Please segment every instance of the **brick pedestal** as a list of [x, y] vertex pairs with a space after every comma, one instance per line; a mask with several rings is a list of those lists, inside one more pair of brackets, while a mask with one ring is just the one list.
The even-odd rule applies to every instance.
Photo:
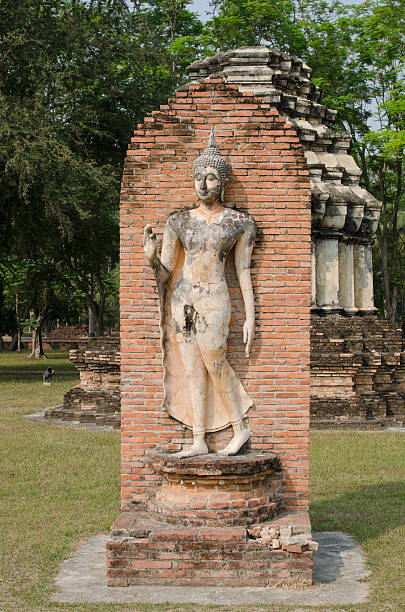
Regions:
[[172, 455], [158, 453], [154, 458], [154, 469], [163, 476], [163, 481], [156, 493], [155, 499], [150, 500], [148, 506], [151, 516], [172, 525], [199, 526], [218, 526], [248, 525], [269, 520], [277, 514], [280, 505], [279, 488], [271, 487], [271, 481], [280, 470], [279, 462], [276, 456], [256, 453], [232, 457], [224, 457], [214, 454], [188, 459], [179, 459]]
[[107, 544], [107, 573], [109, 586], [124, 586], [148, 584], [165, 585], [250, 586], [262, 587], [289, 584], [312, 584], [312, 550], [317, 547], [311, 540], [311, 527], [307, 513], [292, 513], [256, 527], [246, 528], [241, 526], [227, 527], [184, 527], [170, 528], [151, 520], [149, 515], [141, 512], [127, 512], [121, 514], [113, 525], [110, 538]]

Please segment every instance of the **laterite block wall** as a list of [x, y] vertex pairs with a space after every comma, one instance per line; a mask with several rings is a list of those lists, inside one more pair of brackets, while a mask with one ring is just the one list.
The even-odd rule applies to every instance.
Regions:
[[[195, 199], [192, 172], [193, 161], [206, 147], [210, 130], [213, 125], [219, 149], [231, 164], [232, 171], [226, 191], [226, 205], [235, 207], [254, 217], [258, 226], [258, 235], [252, 262], [252, 276], [256, 302], [257, 332], [250, 358], [246, 358], [242, 338], [244, 308], [232, 264], [228, 264], [227, 272], [233, 310], [228, 355], [228, 359], [256, 404], [247, 415], [252, 434], [250, 449], [278, 453], [283, 468], [280, 485], [286, 508], [305, 510], [308, 502], [309, 361], [310, 249], [310, 189], [307, 169], [296, 132], [276, 111], [252, 96], [238, 92], [237, 86], [227, 85], [220, 79], [209, 79], [180, 92], [137, 128], [129, 147], [124, 170], [121, 204], [121, 310], [122, 507], [127, 510], [143, 504], [154, 494], [159, 477], [152, 470], [150, 453], [155, 450], [175, 452], [191, 440], [191, 432], [161, 411], [163, 391], [157, 291], [151, 270], [143, 258], [143, 228], [149, 222], [160, 239], [166, 219], [170, 213], [193, 206]], [[222, 448], [230, 437], [229, 430], [209, 435], [211, 449]]]

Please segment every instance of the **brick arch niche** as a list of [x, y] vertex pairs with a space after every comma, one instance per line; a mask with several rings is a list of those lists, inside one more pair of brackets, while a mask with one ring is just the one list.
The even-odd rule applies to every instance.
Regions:
[[[289, 122], [267, 103], [218, 78], [210, 78], [186, 87], [139, 126], [130, 142], [124, 168], [121, 202], [121, 370], [122, 514], [116, 523], [113, 540], [107, 544], [110, 585], [149, 582], [182, 583], [181, 571], [174, 557], [166, 567], [153, 566], [151, 554], [145, 553], [151, 562], [141, 575], [123, 564], [123, 553], [117, 547], [120, 533], [127, 533], [134, 511], [141, 512], [153, 498], [161, 481], [161, 474], [153, 468], [153, 452], [176, 452], [191, 441], [191, 432], [161, 410], [163, 391], [157, 288], [151, 270], [145, 261], [143, 251], [143, 228], [150, 223], [160, 240], [166, 219], [171, 213], [194, 206], [195, 201], [192, 168], [194, 160], [206, 148], [210, 131], [213, 126], [218, 146], [231, 165], [231, 175], [226, 190], [226, 205], [237, 208], [255, 219], [258, 229], [251, 270], [255, 297], [257, 330], [250, 357], [245, 356], [242, 335], [244, 308], [231, 260], [227, 264], [227, 274], [232, 303], [232, 317], [228, 348], [228, 359], [254, 402], [247, 415], [252, 435], [248, 452], [277, 454], [281, 469], [272, 478], [284, 517], [297, 512], [304, 515], [308, 508], [309, 359], [311, 194], [307, 168], [297, 134]], [[226, 444], [231, 431], [225, 430], [208, 436], [210, 448], [214, 451]], [[143, 550], [151, 550], [153, 535], [149, 534]], [[198, 580], [195, 573], [193, 583], [208, 584], [202, 576]], [[248, 584], [268, 584], [265, 578], [255, 581]], [[193, 538], [205, 538], [197, 532]], [[238, 577], [235, 571], [228, 580]]]

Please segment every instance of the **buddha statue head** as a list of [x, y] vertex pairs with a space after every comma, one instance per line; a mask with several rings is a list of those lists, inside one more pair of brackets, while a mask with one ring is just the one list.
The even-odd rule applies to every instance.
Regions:
[[210, 135], [208, 145], [203, 154], [194, 161], [193, 173], [196, 193], [199, 200], [208, 205], [214, 203], [218, 198], [221, 203], [224, 201], [224, 191], [226, 183], [228, 179], [229, 165], [226, 159], [219, 152], [214, 135], [214, 130], [212, 129]]

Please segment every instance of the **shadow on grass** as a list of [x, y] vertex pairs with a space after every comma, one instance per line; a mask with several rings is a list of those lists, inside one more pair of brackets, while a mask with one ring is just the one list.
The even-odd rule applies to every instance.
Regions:
[[377, 538], [405, 524], [405, 483], [397, 480], [365, 486], [361, 486], [340, 496], [317, 502], [310, 503], [310, 513], [313, 531], [341, 531], [352, 534], [363, 543]]

